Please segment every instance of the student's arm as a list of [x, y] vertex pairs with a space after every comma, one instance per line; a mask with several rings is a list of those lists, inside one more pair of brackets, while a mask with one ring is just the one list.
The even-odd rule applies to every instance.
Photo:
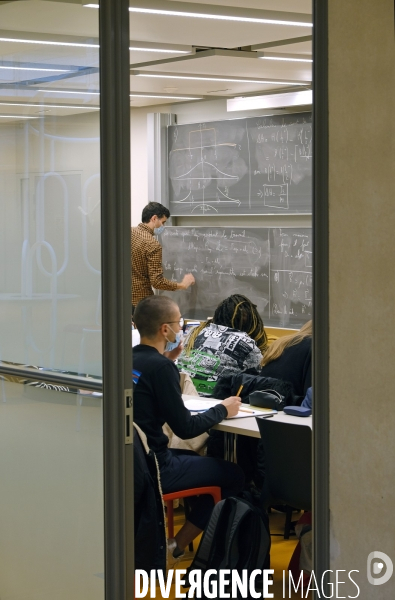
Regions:
[[147, 254], [147, 261], [148, 273], [151, 286], [155, 289], [174, 291], [178, 289], [188, 289], [195, 281], [194, 277], [190, 274], [186, 274], [180, 283], [166, 279], [163, 274], [162, 257], [162, 248], [158, 242], [157, 246]]
[[166, 279], [163, 274], [162, 259], [162, 247], [158, 244], [154, 249], [147, 253], [147, 261], [148, 273], [151, 286], [155, 289], [159, 289], [171, 291], [175, 291], [177, 288], [177, 282]]
[[228, 416], [228, 410], [222, 403], [216, 406], [203, 413], [192, 415], [188, 409], [184, 406], [181, 393], [179, 372], [176, 366], [170, 362], [163, 366], [158, 372], [153, 385], [160, 412], [163, 418], [169, 425], [176, 435], [182, 439], [187, 439], [195, 437], [203, 433]]

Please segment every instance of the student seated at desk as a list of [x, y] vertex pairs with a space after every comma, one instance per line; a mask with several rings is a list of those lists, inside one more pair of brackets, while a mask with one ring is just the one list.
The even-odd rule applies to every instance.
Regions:
[[213, 319], [202, 323], [199, 327], [192, 329], [186, 341], [185, 347], [178, 361], [178, 366], [181, 371], [189, 374], [199, 394], [210, 395], [220, 377], [237, 374], [242, 371], [253, 369], [258, 369], [262, 359], [262, 355], [268, 347], [268, 341], [263, 322], [257, 310], [256, 305], [243, 295], [235, 294], [222, 301], [215, 311]]
[[[244, 478], [241, 469], [235, 464], [215, 458], [202, 457], [191, 451], [168, 449], [168, 437], [162, 431], [163, 424], [167, 422], [176, 435], [183, 439], [191, 438], [201, 434], [228, 416], [233, 416], [237, 414], [240, 403], [240, 397], [231, 397], [203, 413], [192, 415], [184, 405], [181, 394], [179, 372], [173, 361], [163, 355], [166, 349], [172, 352], [171, 358], [176, 358], [176, 354], [181, 352], [181, 315], [178, 305], [167, 296], [149, 296], [138, 303], [134, 313], [134, 322], [141, 336], [141, 343], [133, 348], [134, 416], [134, 420], [146, 435], [149, 447], [155, 452], [158, 461], [163, 493], [167, 493], [204, 486], [220, 486], [222, 490], [222, 497], [237, 495], [243, 488]], [[213, 505], [212, 497], [205, 495], [192, 499], [190, 516], [173, 540], [169, 540], [169, 564], [174, 563], [184, 552], [185, 547], [203, 530], [209, 519]]]
[[311, 359], [312, 337], [312, 321], [310, 320], [295, 334], [289, 336], [281, 337], [272, 344], [264, 354], [261, 364], [262, 366], [260, 375], [283, 380], [291, 383], [293, 387], [295, 395], [300, 397], [299, 405], [305, 396], [308, 388], [312, 386], [311, 377]]

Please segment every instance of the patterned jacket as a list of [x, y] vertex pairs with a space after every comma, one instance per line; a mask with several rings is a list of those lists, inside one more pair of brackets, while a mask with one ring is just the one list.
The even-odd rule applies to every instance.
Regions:
[[259, 368], [262, 355], [254, 340], [246, 333], [235, 329], [211, 323], [201, 331], [194, 342], [194, 346], [189, 355], [184, 349], [178, 360], [178, 366], [181, 371], [189, 374], [197, 390], [200, 395], [211, 395], [219, 377], [237, 374], [248, 369]]

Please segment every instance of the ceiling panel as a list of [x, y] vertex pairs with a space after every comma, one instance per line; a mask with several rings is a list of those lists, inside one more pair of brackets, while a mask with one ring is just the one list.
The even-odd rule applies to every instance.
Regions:
[[[311, 34], [311, 28], [223, 21], [194, 18], [130, 13], [131, 39], [149, 43], [162, 43], [231, 48], [250, 45]], [[71, 37], [80, 36], [97, 43], [98, 11], [65, 2], [55, 2], [26, 0], [0, 5], [0, 27], [4, 30], [41, 34], [45, 41], [55, 34]], [[94, 105], [98, 103], [98, 96], [86, 92], [99, 89], [99, 73], [87, 72], [74, 77], [46, 82], [48, 72], [0, 69], [0, 100], [77, 105]], [[311, 65], [235, 57], [212, 56], [198, 59], [141, 68], [175, 73], [185, 72], [190, 73], [290, 80], [311, 81]], [[72, 66], [98, 67], [99, 53], [97, 48], [81, 48], [0, 42], [0, 63], [8, 64], [43, 67], [48, 64], [53, 67]], [[130, 76], [131, 91], [181, 95], [186, 94], [198, 96], [233, 96], [284, 88], [275, 84], [167, 79], [152, 79]], [[243, 4], [246, 8], [307, 13], [311, 12], [310, 2], [303, 0], [246, 0]], [[131, 65], [177, 55], [133, 50], [130, 54]], [[305, 42], [274, 48], [275, 52], [310, 54], [311, 42]], [[178, 102], [172, 98], [133, 98], [130, 106], [142, 106]], [[241, 0], [215, 0], [210, 4], [239, 7]], [[37, 114], [41, 107], [11, 107], [25, 114]], [[71, 110], [82, 113], [84, 109], [50, 108], [52, 114], [70, 114]], [[32, 88], [18, 89], [14, 83], [38, 80]], [[38, 91], [41, 89], [60, 90], [55, 93]], [[84, 94], [67, 94], [67, 92], [82, 90]], [[208, 4], [207, 0], [193, 0], [198, 4]], [[0, 106], [0, 115], [6, 109]]]
[[311, 82], [311, 63], [298, 63], [260, 59], [253, 53], [250, 58], [247, 53], [230, 52], [223, 55], [214, 50], [215, 54], [203, 52], [171, 62], [163, 61], [159, 64], [152, 65], [151, 61], [147, 66], [131, 65], [131, 68], [135, 68], [140, 71], [154, 71], [159, 74], [163, 72], [175, 74], [179, 73], [202, 74], [223, 76], [226, 74], [235, 77], [239, 76], [266, 79], [283, 79], [291, 83], [295, 81]]
[[98, 35], [98, 11], [75, 4], [69, 4], [66, 2], [52, 2], [36, 0], [19, 0], [0, 6], [0, 25], [2, 29], [65, 34], [90, 36], [94, 37]]
[[225, 96], [240, 95], [255, 92], [262, 92], [274, 89], [284, 88], [284, 86], [257, 83], [255, 84], [251, 83], [212, 81], [161, 79], [153, 79], [144, 77], [130, 76], [131, 83], [130, 87], [131, 91], [138, 91], [155, 92], [159, 91], [164, 92], [170, 88], [178, 94], [188, 94]]
[[167, 43], [176, 42], [180, 44], [190, 44], [196, 46], [203, 46], [232, 48], [282, 39], [311, 35], [311, 27], [298, 27], [278, 25], [272, 25], [257, 23], [244, 23], [162, 15], [153, 15], [132, 13], [130, 20], [130, 37], [137, 40], [153, 40]]

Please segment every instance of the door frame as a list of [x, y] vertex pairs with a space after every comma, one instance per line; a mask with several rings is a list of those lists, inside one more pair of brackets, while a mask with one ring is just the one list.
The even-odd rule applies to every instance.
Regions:
[[104, 471], [104, 536], [105, 558], [105, 600], [125, 600], [134, 596], [133, 470], [133, 447], [126, 438], [125, 426], [127, 420], [132, 383], [131, 328], [131, 263], [130, 240], [131, 208], [130, 147], [129, 0], [101, 0], [99, 14], [100, 69], [100, 105], [101, 212], [102, 290], [102, 335], [103, 391]]
[[313, 306], [314, 324], [313, 347], [313, 391], [315, 400], [313, 414], [313, 549], [314, 557], [313, 564], [316, 577], [320, 582], [324, 571], [330, 568], [329, 497], [329, 463], [330, 457], [329, 434], [329, 278], [329, 224], [328, 195], [329, 173], [328, 145], [329, 135], [328, 86], [328, 0], [313, 0], [313, 191]]

